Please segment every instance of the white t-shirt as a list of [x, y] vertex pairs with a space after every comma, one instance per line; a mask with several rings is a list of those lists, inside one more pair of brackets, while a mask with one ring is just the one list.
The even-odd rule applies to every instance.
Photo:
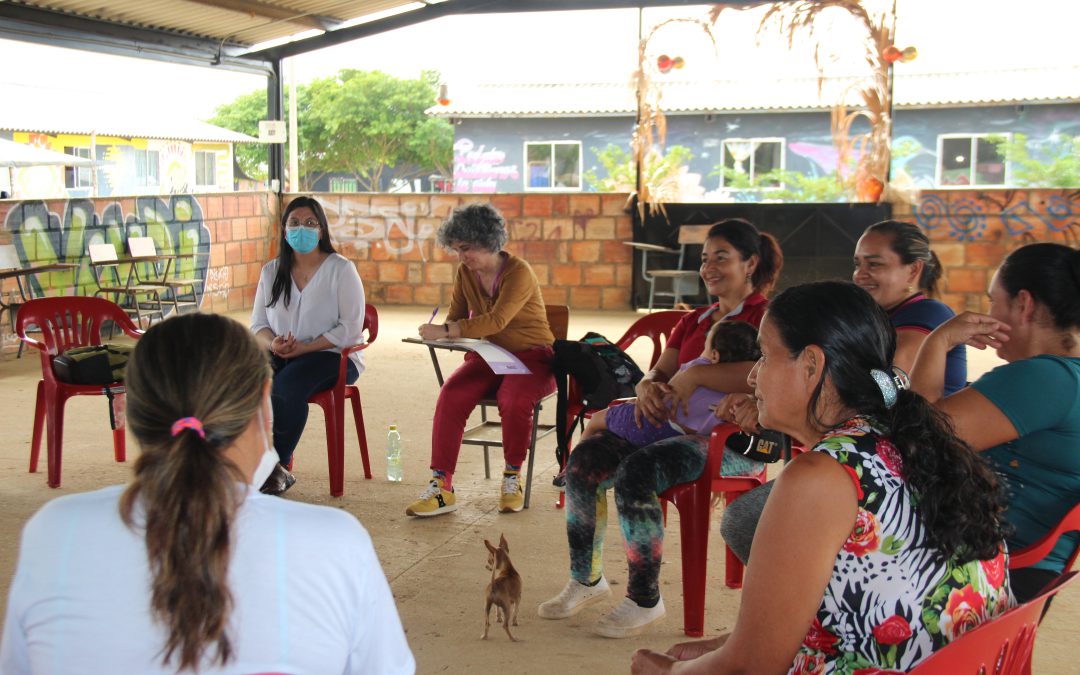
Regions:
[[[272, 289], [278, 266], [278, 260], [274, 259], [262, 267], [251, 317], [251, 330], [255, 333], [267, 327], [276, 335], [284, 336], [291, 332], [298, 342], [307, 342], [324, 335], [336, 348], [328, 351], [340, 352], [341, 348], [361, 343], [365, 306], [365, 295], [362, 283], [353, 263], [339, 254], [330, 254], [301, 292], [290, 278], [291, 294], [289, 305], [285, 306], [283, 293], [273, 307], [266, 306], [272, 295]], [[363, 350], [349, 355], [359, 373], [364, 371]]]
[[[413, 674], [416, 668], [392, 596], [366, 530], [348, 512], [270, 497], [251, 488], [237, 514], [229, 582], [235, 605], [229, 623], [235, 657], [225, 669], [205, 667], [200, 672], [207, 675], [277, 672], [293, 675], [346, 673]], [[161, 666], [161, 652], [166, 634], [150, 614], [150, 573], [143, 535], [123, 525], [117, 503], [125, 486], [115, 486], [92, 492], [61, 497], [47, 503], [24, 528], [17, 570], [12, 581], [0, 653], [0, 674], [114, 673], [175, 674], [175, 668]]]

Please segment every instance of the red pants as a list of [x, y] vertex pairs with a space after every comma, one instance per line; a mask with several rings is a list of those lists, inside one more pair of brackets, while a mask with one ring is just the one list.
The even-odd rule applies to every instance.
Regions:
[[492, 397], [496, 398], [502, 423], [503, 451], [506, 464], [520, 466], [525, 462], [531, 439], [534, 406], [542, 398], [555, 390], [555, 381], [550, 368], [553, 351], [548, 347], [541, 347], [514, 353], [532, 372], [528, 375], [496, 375], [480, 357], [471, 352], [466, 354], [463, 364], [446, 379], [440, 391], [433, 421], [431, 469], [453, 474], [455, 470], [465, 426], [469, 416], [481, 399]]

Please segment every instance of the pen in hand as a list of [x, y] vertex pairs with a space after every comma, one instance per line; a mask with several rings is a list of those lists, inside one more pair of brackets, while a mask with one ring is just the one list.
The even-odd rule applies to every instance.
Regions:
[[434, 320], [439, 310], [439, 306], [436, 306], [433, 310], [428, 322], [429, 324], [433, 323]]

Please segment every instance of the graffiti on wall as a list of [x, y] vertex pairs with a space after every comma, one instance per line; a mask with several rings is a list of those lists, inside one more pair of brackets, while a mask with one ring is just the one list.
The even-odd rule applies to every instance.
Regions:
[[936, 238], [948, 238], [963, 242], [979, 240], [999, 230], [1006, 236], [1038, 239], [1059, 234], [1068, 240], [1076, 239], [1080, 226], [1080, 191], [1051, 193], [1005, 190], [1007, 191], [957, 193], [957, 198], [950, 200], [947, 194], [932, 192], [923, 194], [914, 210], [916, 222]]
[[351, 202], [346, 197], [339, 204], [328, 200], [323, 203], [332, 237], [335, 242], [350, 244], [357, 248], [383, 248], [388, 255], [403, 256], [418, 250], [422, 259], [427, 260], [420, 242], [434, 237], [437, 225], [421, 217], [420, 203], [407, 201], [391, 206], [371, 206]]
[[76, 263], [77, 268], [31, 276], [28, 292], [36, 296], [50, 294], [92, 295], [98, 288], [89, 264], [88, 247], [92, 244], [110, 243], [122, 255], [126, 250], [129, 237], [151, 237], [159, 254], [177, 256], [169, 275], [177, 277], [199, 279], [204, 283], [197, 285], [197, 302], [201, 305], [204, 296], [209, 264], [210, 232], [204, 222], [203, 208], [196, 197], [189, 195], [176, 195], [167, 199], [159, 197], [142, 197], [134, 199], [134, 212], [124, 214], [121, 202], [96, 203], [102, 207], [100, 214], [95, 208], [95, 202], [89, 199], [73, 199], [63, 202], [63, 213], [50, 212], [47, 202], [38, 200], [22, 201], [12, 206], [5, 219], [4, 229], [10, 233], [23, 266], [52, 263]]
[[454, 142], [454, 172], [453, 176], [455, 191], [471, 193], [495, 193], [498, 180], [518, 180], [520, 176], [518, 165], [505, 165], [506, 153], [493, 147], [488, 151], [483, 144], [477, 148], [471, 139], [461, 138]]

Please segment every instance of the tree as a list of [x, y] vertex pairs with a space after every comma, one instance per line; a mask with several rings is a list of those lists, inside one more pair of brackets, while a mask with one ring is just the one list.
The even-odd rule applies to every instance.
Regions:
[[1010, 138], [1003, 136], [991, 136], [989, 140], [996, 145], [998, 151], [1011, 166], [1011, 183], [1021, 187], [1054, 187], [1063, 188], [1080, 187], [1080, 137], [1073, 137], [1064, 134], [1056, 135], [1044, 142], [1035, 144], [1035, 149], [1041, 157], [1033, 157], [1029, 145], [1026, 135], [1017, 133]]
[[[677, 145], [669, 147], [663, 155], [653, 147], [648, 151], [641, 178], [643, 184], [657, 201], [677, 201], [685, 186], [683, 178], [687, 173], [689, 164], [693, 157], [692, 151], [684, 146]], [[635, 192], [637, 188], [637, 177], [634, 156], [630, 151], [614, 144], [609, 144], [602, 150], [592, 150], [608, 175], [602, 179], [592, 168], [585, 172], [583, 178], [590, 189], [599, 192]]]
[[306, 88], [310, 97], [307, 114], [301, 117], [303, 127], [305, 170], [310, 171], [350, 173], [364, 191], [379, 191], [386, 171], [393, 168], [395, 178], [410, 178], [438, 171], [446, 175], [452, 162], [452, 128], [447, 121], [428, 117], [425, 112], [435, 99], [438, 75], [427, 71], [417, 80], [400, 80], [382, 72], [342, 69], [336, 77], [316, 79]]
[[[380, 72], [343, 69], [334, 77], [323, 78], [297, 87], [298, 164], [304, 190], [327, 173], [347, 173], [354, 177], [362, 191], [379, 191], [388, 169], [397, 178], [407, 179], [433, 173], [448, 176], [452, 173], [453, 129], [447, 121], [426, 116], [425, 111], [435, 100], [438, 75], [427, 71], [419, 79], [401, 80]], [[266, 94], [256, 90], [218, 108], [211, 123], [254, 136], [258, 136], [258, 122], [267, 118]], [[241, 169], [252, 178], [265, 180], [267, 176], [267, 149], [262, 144], [243, 144], [236, 147], [236, 160]]]

